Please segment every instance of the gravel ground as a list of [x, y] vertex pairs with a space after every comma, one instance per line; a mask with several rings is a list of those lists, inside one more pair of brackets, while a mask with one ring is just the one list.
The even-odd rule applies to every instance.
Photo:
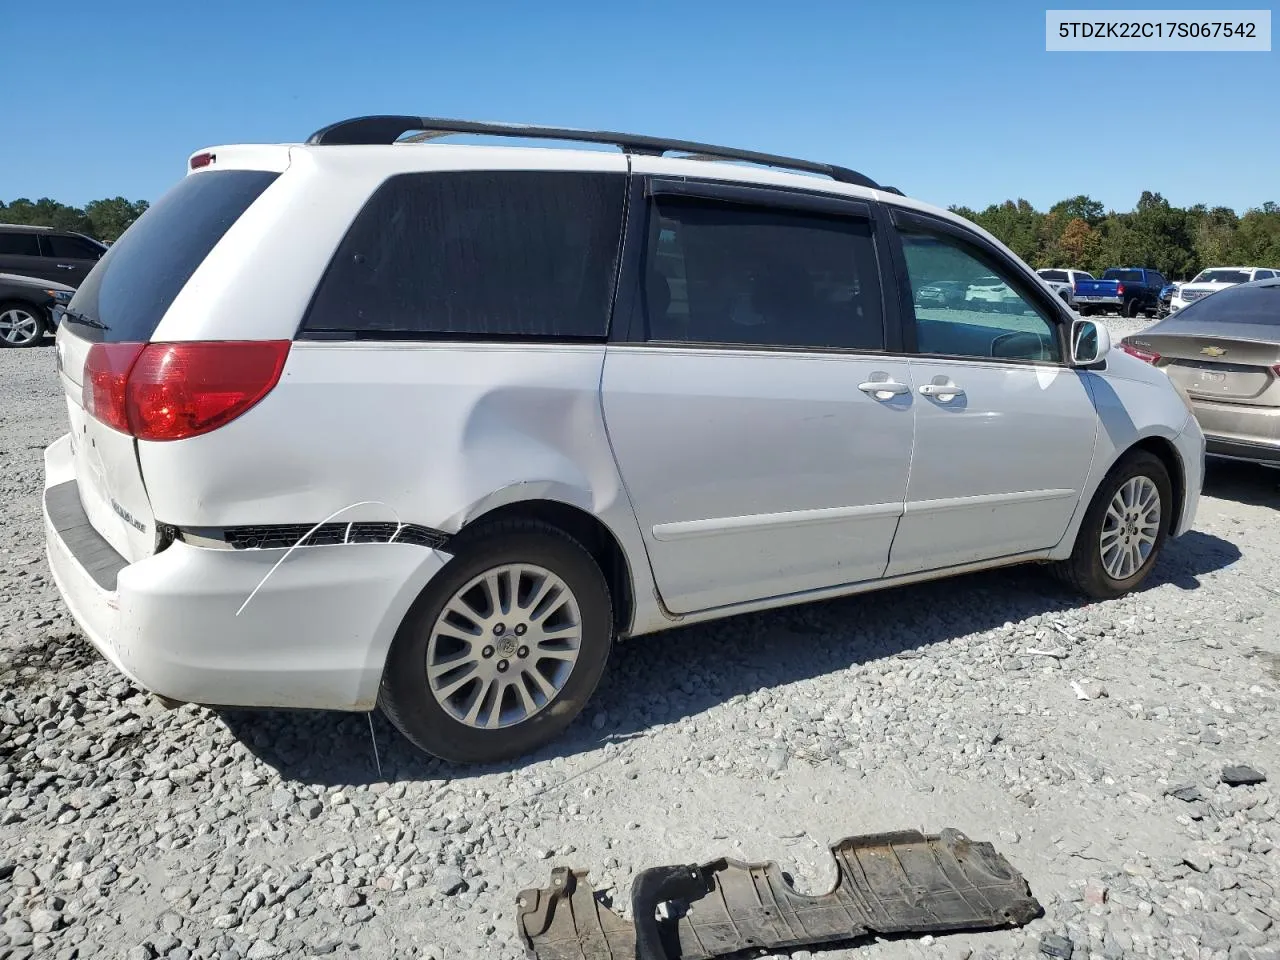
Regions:
[[[1025, 874], [1047, 915], [1020, 931], [877, 942], [824, 957], [956, 959], [1035, 956], [1044, 933], [1070, 937], [1077, 957], [1280, 958], [1280, 699], [1280, 475], [1244, 465], [1211, 465], [1196, 530], [1171, 545], [1148, 586], [1132, 597], [1084, 606], [1035, 569], [998, 572], [675, 631], [620, 647], [596, 702], [565, 739], [524, 764], [462, 769], [414, 755], [379, 716], [162, 709], [117, 676], [78, 635], [47, 574], [40, 527], [41, 448], [66, 429], [50, 348], [0, 353], [0, 958], [248, 958], [319, 956], [518, 958], [513, 899], [521, 888], [545, 884], [554, 863], [590, 867], [595, 885], [624, 899], [636, 869], [723, 856], [779, 860], [805, 892], [823, 892], [835, 877], [826, 847], [844, 835], [900, 828], [955, 828], [993, 842]], [[1222, 766], [1238, 761], [1270, 774], [1271, 783], [1233, 788], [1219, 783]]]

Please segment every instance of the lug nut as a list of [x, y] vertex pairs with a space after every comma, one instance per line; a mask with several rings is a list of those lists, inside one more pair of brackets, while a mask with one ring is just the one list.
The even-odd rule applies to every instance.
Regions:
[[485, 646], [482, 651], [482, 656], [486, 659], [491, 658], [495, 652], [495, 648], [492, 646]]
[[503, 659], [498, 661], [497, 665], [496, 665], [498, 672], [503, 673], [507, 671], [509, 664], [507, 660]]
[[493, 632], [495, 636], [501, 636], [505, 631], [505, 624], [499, 623], [494, 625]]
[[526, 646], [522, 646], [517, 650], [517, 654], [521, 659], [528, 657], [529, 653], [529, 648]]
[[514, 631], [517, 636], [522, 636], [527, 632], [527, 628], [524, 624], [520, 624], [516, 626]]

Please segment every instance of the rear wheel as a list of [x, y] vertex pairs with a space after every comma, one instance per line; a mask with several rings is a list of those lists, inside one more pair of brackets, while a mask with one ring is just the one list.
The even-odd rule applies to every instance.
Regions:
[[1131, 319], [1136, 317], [1139, 311], [1139, 302], [1135, 299], [1129, 301], [1123, 305], [1122, 312], [1125, 317]]
[[396, 636], [383, 675], [378, 704], [395, 726], [419, 748], [442, 759], [471, 763], [491, 762], [523, 755], [556, 738], [582, 710], [603, 675], [613, 639], [613, 612], [606, 581], [594, 559], [578, 542], [554, 527], [534, 521], [506, 521], [460, 535], [454, 558], [438, 573], [409, 611]]
[[21, 303], [0, 303], [0, 345], [8, 347], [30, 347], [41, 341], [45, 331], [44, 320], [37, 308]]
[[1117, 597], [1135, 589], [1151, 571], [1164, 544], [1172, 521], [1172, 484], [1166, 467], [1159, 458], [1145, 451], [1134, 451], [1121, 460], [1104, 479], [1088, 509], [1081, 525], [1071, 557], [1055, 565], [1055, 571], [1063, 580], [1088, 596], [1100, 599]]

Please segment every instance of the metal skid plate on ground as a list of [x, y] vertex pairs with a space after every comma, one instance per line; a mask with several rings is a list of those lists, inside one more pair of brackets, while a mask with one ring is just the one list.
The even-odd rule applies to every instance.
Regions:
[[[832, 846], [839, 876], [832, 892], [815, 898], [799, 894], [775, 863], [750, 864], [725, 858], [705, 864], [653, 868], [638, 875], [632, 889], [633, 924], [620, 918], [598, 899], [584, 871], [556, 867], [547, 888], [526, 890], [519, 896], [518, 926], [525, 945], [540, 960], [701, 960], [753, 950], [785, 949], [850, 940], [874, 934], [914, 935], [1019, 926], [1043, 913], [1024, 879], [989, 843], [972, 841], [953, 829], [934, 837], [908, 831], [848, 838]], [[657, 917], [658, 906], [666, 904], [662, 920]]]

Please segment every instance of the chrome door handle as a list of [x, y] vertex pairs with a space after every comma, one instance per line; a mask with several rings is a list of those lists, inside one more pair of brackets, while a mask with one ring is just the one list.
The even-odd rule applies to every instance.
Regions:
[[909, 393], [910, 387], [906, 384], [891, 380], [883, 381], [867, 381], [859, 384], [858, 389], [878, 400], [886, 400]]
[[962, 388], [953, 384], [942, 384], [930, 383], [921, 385], [918, 389], [921, 395], [929, 397], [935, 397], [942, 402], [946, 402], [957, 396], [964, 396], [965, 392]]
[[58, 269], [71, 270], [75, 269], [75, 264], [64, 264], [60, 263], [55, 265]]

